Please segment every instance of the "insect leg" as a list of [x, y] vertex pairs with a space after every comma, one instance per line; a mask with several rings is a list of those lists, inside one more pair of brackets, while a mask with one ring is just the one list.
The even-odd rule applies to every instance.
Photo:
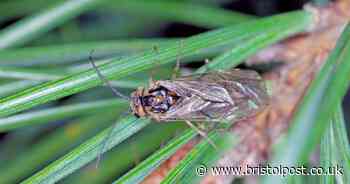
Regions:
[[196, 131], [209, 142], [217, 151], [218, 148], [217, 147], [212, 140], [208, 137], [207, 133], [206, 133], [202, 131], [190, 122], [191, 121], [185, 120], [186, 124]]
[[201, 68], [205, 69], [197, 74], [201, 75], [199, 76], [201, 77], [209, 71], [209, 64], [207, 64], [211, 61], [210, 60], [206, 58], [204, 61], [204, 64]]
[[[206, 132], [209, 132], [215, 128], [217, 124], [213, 124], [215, 125], [213, 126], [208, 126], [211, 125], [211, 123], [208, 125], [207, 123], [203, 123], [200, 129], [201, 129]], [[199, 112], [206, 117], [206, 122], [209, 122], [214, 119], [216, 118], [214, 117], [208, 113], [202, 110], [200, 111]]]
[[180, 74], [180, 63], [182, 52], [183, 47], [184, 43], [183, 39], [182, 41], [181, 39], [179, 42], [179, 48], [177, 57], [176, 61], [176, 65], [173, 72], [172, 79], [173, 79], [177, 78]]
[[214, 117], [210, 115], [211, 114], [204, 112], [206, 111], [201, 110], [200, 113], [201, 113], [209, 119], [209, 120], [214, 118]]
[[208, 71], [209, 69], [209, 64], [210, 60], [208, 58], [204, 60], [205, 64], [204, 66], [205, 68], [205, 72], [202, 73], [204, 73]]
[[[152, 86], [154, 80], [153, 79], [154, 74], [155, 72], [154, 70], [158, 68], [160, 65], [158, 61], [155, 63], [157, 63], [155, 67], [150, 70], [149, 75], [148, 86]], [[154, 45], [152, 49], [156, 54], [157, 56], [159, 53], [159, 49], [157, 45]]]

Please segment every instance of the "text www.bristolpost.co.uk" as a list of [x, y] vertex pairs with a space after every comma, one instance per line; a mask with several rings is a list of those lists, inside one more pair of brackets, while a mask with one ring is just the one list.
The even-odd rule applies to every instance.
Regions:
[[338, 165], [325, 168], [323, 167], [307, 167], [302, 165], [300, 166], [290, 166], [276, 165], [272, 166], [268, 164], [267, 165], [249, 166], [251, 165], [239, 166], [218, 166], [208, 167], [204, 165], [199, 165], [201, 166], [196, 167], [196, 171], [197, 175], [202, 176], [206, 174], [211, 174], [215, 176], [224, 175], [230, 175], [249, 176], [256, 175], [256, 176], [260, 175], [261, 176], [265, 175], [270, 176], [276, 175], [277, 176], [300, 175], [343, 175], [344, 171], [342, 167]]

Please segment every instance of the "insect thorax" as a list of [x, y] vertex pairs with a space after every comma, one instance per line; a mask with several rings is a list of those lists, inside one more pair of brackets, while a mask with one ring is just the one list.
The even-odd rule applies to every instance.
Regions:
[[143, 88], [139, 88], [134, 92], [132, 93], [131, 97], [132, 99], [131, 104], [131, 108], [133, 112], [136, 117], [143, 117], [154, 114], [166, 113], [170, 108], [172, 106], [173, 106], [180, 97], [175, 92], [171, 91], [164, 87], [162, 86], [156, 85], [148, 89]]

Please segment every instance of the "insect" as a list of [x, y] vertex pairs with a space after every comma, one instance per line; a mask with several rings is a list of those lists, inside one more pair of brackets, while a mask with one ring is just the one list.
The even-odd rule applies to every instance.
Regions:
[[[209, 143], [215, 146], [204, 132], [191, 123], [192, 121], [211, 122], [229, 121], [238, 120], [255, 114], [267, 105], [268, 97], [264, 82], [257, 72], [250, 70], [239, 70], [235, 69], [228, 71], [216, 71], [193, 75], [180, 77], [169, 80], [159, 80], [155, 81], [151, 80], [148, 87], [140, 87], [133, 92], [130, 98], [125, 96], [112, 87], [109, 82], [100, 72], [91, 57], [90, 60], [99, 77], [105, 84], [111, 88], [115, 95], [130, 100], [130, 108], [132, 113], [137, 117], [148, 117], [158, 122], [165, 122], [183, 120], [192, 128], [196, 130], [200, 135], [208, 139]], [[104, 144], [102, 149], [104, 150]]]
[[181, 77], [170, 80], [151, 81], [148, 88], [141, 87], [131, 94], [131, 101], [130, 105], [132, 111], [136, 117], [149, 117], [157, 121], [174, 121], [178, 120], [197, 121], [207, 121], [216, 122], [224, 120], [230, 121], [240, 119], [254, 114], [267, 105], [268, 97], [264, 82], [256, 71], [248, 70], [239, 70], [235, 69], [228, 71], [217, 71]]

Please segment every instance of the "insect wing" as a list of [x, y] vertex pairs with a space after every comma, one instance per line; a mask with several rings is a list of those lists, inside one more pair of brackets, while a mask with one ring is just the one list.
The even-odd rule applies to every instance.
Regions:
[[181, 98], [177, 104], [173, 106], [170, 110], [160, 117], [163, 121], [172, 120], [210, 121], [215, 121], [239, 119], [254, 114], [267, 104], [268, 97], [264, 83], [260, 76], [255, 71], [245, 70], [231, 70], [233, 71], [221, 72], [212, 72], [199, 75], [192, 75], [178, 78], [172, 81], [161, 81], [161, 85], [175, 92], [181, 96]]

